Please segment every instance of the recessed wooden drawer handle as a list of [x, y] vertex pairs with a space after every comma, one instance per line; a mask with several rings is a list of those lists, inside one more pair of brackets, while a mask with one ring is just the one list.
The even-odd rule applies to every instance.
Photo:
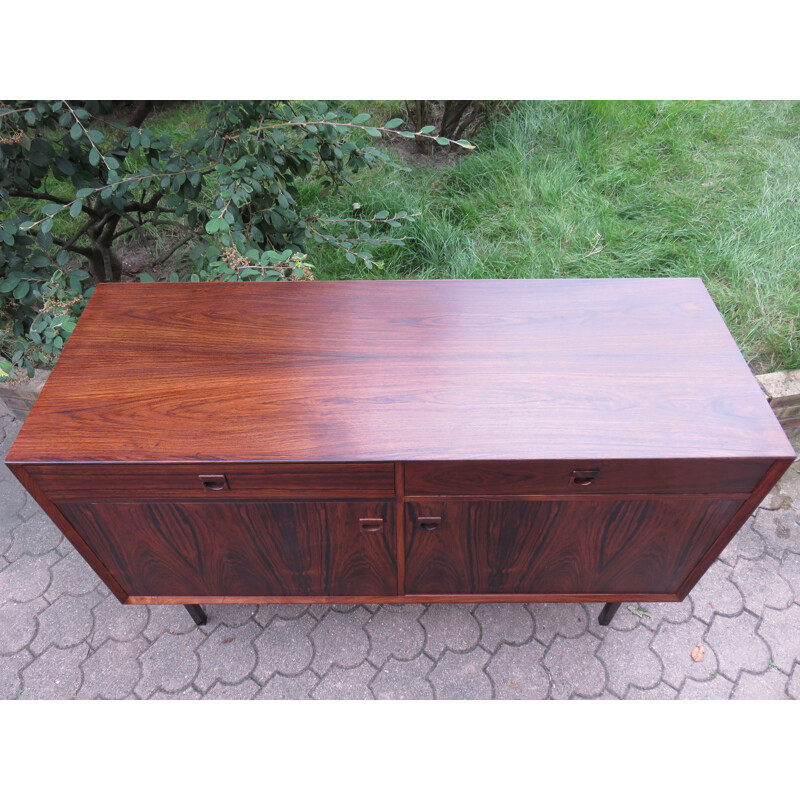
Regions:
[[383, 531], [384, 521], [383, 519], [379, 519], [361, 518], [359, 522], [361, 532], [366, 533], [379, 533]]
[[428, 531], [433, 531], [438, 530], [441, 526], [442, 521], [441, 517], [419, 517], [418, 520], [419, 527], [423, 530]]
[[586, 486], [591, 485], [599, 474], [599, 470], [573, 470], [571, 481], [575, 486]]
[[212, 491], [228, 490], [228, 483], [225, 474], [221, 474], [219, 475], [200, 475], [199, 478], [205, 488]]

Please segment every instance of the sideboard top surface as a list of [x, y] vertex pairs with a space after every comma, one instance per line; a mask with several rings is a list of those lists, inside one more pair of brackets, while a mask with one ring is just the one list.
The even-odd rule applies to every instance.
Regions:
[[336, 461], [792, 457], [792, 449], [700, 279], [619, 279], [152, 284], [102, 284], [97, 288], [6, 460], [12, 463], [68, 461]]

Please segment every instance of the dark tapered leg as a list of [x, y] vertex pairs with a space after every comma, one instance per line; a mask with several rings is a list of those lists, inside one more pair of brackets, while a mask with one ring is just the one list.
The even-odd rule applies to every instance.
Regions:
[[608, 626], [615, 615], [621, 604], [620, 602], [610, 602], [605, 604], [598, 618], [599, 624], [602, 626]]
[[200, 626], [207, 624], [207, 616], [201, 605], [192, 604], [184, 606], [196, 624]]

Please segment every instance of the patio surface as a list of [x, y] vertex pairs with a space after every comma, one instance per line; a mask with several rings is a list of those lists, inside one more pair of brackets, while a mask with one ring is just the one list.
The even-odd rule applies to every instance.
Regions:
[[[121, 606], [4, 466], [0, 466], [0, 699], [133, 699], [410, 698], [791, 699], [800, 699], [800, 464], [797, 460], [683, 603], [622, 605], [610, 627], [600, 628], [596, 618], [603, 604], [519, 604], [206, 606], [209, 623], [197, 628], [182, 606]], [[0, 403], [0, 452], [3, 458], [21, 425]], [[690, 654], [702, 642], [705, 658], [695, 663]], [[791, 437], [796, 450], [800, 449], [800, 428]]]

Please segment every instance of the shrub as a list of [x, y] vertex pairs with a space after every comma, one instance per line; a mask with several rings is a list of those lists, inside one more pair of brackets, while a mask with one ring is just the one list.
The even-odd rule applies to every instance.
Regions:
[[[0, 104], [0, 276], [0, 354], [6, 358], [0, 368], [25, 367], [31, 374], [34, 364], [53, 362], [88, 296], [92, 281], [116, 281], [121, 279], [121, 261], [116, 247], [121, 236], [165, 226], [180, 233], [177, 240], [152, 260], [156, 265], [191, 243], [192, 270], [186, 280], [276, 280], [297, 277], [297, 256], [310, 238], [344, 251], [348, 261], [376, 265], [370, 249], [380, 243], [403, 244], [395, 229], [417, 216], [407, 212], [382, 210], [363, 218], [324, 218], [298, 206], [298, 184], [316, 179], [326, 193], [352, 181], [350, 176], [380, 161], [404, 169], [370, 142], [388, 135], [472, 148], [466, 140], [455, 142], [427, 131], [398, 130], [403, 120], [393, 119], [381, 126], [369, 125], [369, 114], [351, 115], [320, 102], [258, 101], [210, 102], [204, 126], [189, 140], [178, 145], [144, 125], [153, 105], [148, 101], [138, 103], [128, 119], [120, 121], [114, 107], [96, 102], [32, 101]], [[237, 251], [249, 264], [234, 268], [222, 257], [224, 249]], [[72, 269], [75, 257], [85, 259], [87, 269]]]

